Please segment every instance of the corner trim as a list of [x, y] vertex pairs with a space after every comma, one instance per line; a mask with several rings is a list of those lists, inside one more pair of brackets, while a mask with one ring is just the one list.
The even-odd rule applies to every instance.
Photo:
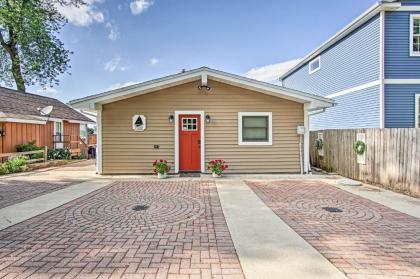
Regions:
[[415, 95], [415, 128], [420, 128], [420, 122], [419, 118], [420, 114], [420, 93]]
[[179, 174], [179, 115], [186, 114], [196, 115], [200, 115], [200, 126], [201, 148], [200, 152], [201, 162], [201, 172], [205, 174], [205, 115], [204, 111], [175, 111], [175, 120], [174, 118], [175, 124], [175, 134], [175, 153], [174, 160], [175, 168], [174, 172]]
[[379, 72], [380, 90], [380, 118], [379, 120], [380, 124], [380, 128], [384, 128], [385, 126], [385, 109], [384, 88], [385, 66], [385, 22], [386, 18], [385, 15], [385, 11], [381, 11], [380, 14], [380, 68]]

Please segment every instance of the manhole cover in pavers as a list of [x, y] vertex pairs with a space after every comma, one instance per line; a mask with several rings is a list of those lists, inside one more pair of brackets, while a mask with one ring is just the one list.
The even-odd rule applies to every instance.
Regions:
[[147, 205], [137, 205], [132, 208], [134, 211], [143, 211], [148, 209], [150, 207]]
[[340, 209], [335, 207], [323, 207], [321, 208], [329, 212], [336, 213], [340, 213], [344, 211]]

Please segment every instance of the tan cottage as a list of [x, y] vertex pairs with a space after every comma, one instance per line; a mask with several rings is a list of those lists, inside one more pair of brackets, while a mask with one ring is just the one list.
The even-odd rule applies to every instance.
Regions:
[[309, 114], [321, 112], [335, 104], [332, 100], [239, 76], [203, 67], [189, 71], [75, 100], [70, 102], [73, 107], [97, 111], [98, 139], [98, 174], [132, 174], [151, 173], [152, 163], [155, 159], [165, 159], [174, 163], [174, 172], [206, 172], [206, 165], [210, 160], [222, 159], [228, 162], [230, 173], [294, 173], [307, 172], [309, 168]]

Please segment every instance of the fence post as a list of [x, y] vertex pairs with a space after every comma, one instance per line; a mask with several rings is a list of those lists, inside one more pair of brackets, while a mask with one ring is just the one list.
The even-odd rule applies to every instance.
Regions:
[[47, 162], [48, 158], [48, 147], [46, 146], [44, 146], [44, 162]]

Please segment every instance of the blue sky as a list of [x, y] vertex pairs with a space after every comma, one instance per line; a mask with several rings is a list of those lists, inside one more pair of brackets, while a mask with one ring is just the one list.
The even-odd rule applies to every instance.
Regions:
[[271, 81], [281, 73], [276, 73], [291, 65], [330, 37], [377, 1], [375, 0], [361, 0], [343, 1], [331, 0], [313, 1], [309, 0], [301, 1], [269, 0], [252, 1], [248, 0], [128, 0], [116, 1], [106, 0], [87, 0], [88, 5], [80, 8], [61, 8], [60, 10], [69, 20], [69, 24], [62, 30], [61, 37], [66, 47], [74, 52], [71, 63], [71, 75], [60, 76], [60, 86], [43, 91], [36, 87], [31, 88], [32, 92], [49, 95], [65, 101], [105, 91], [111, 88], [155, 78], [202, 66], [206, 66], [267, 81]]

